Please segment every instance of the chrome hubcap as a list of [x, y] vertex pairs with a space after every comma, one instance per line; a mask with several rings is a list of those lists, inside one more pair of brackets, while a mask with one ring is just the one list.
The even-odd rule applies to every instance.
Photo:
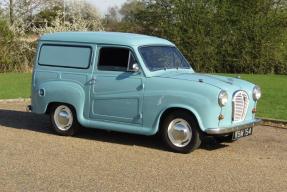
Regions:
[[59, 129], [63, 131], [67, 131], [70, 127], [71, 128], [73, 121], [73, 116], [72, 112], [69, 107], [65, 106], [66, 105], [61, 105], [56, 108], [54, 115], [54, 121], [56, 125], [58, 128]]
[[183, 147], [187, 146], [190, 142], [192, 138], [192, 133], [191, 128], [189, 124], [186, 120], [178, 118], [170, 122], [169, 126], [168, 127], [168, 135], [169, 139], [173, 144], [174, 145], [178, 147]]

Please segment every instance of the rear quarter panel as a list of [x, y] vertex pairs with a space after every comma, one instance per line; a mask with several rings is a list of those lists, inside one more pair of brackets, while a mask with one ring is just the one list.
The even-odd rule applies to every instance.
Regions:
[[[48, 105], [53, 102], [58, 102], [70, 104], [74, 107], [77, 112], [78, 118], [80, 121], [84, 116], [88, 117], [87, 105], [89, 104], [89, 79], [91, 79], [93, 66], [92, 66], [94, 59], [93, 50], [90, 65], [87, 69], [82, 69], [62, 67], [49, 66], [39, 65], [38, 60], [40, 49], [43, 44], [62, 45], [90, 46], [94, 51], [96, 48], [96, 46], [87, 44], [74, 43], [52, 42], [40, 41], [38, 46], [37, 53], [37, 57], [33, 73], [32, 92], [32, 111], [41, 114], [45, 113]], [[46, 92], [44, 96], [39, 96], [39, 90], [42, 89]]]

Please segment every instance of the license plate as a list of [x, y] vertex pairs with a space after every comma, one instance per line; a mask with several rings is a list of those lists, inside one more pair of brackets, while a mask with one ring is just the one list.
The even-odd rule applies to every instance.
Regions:
[[233, 132], [233, 136], [232, 139], [234, 140], [238, 140], [240, 138], [245, 137], [251, 135], [252, 135], [252, 133], [253, 129], [251, 128], [247, 128]]

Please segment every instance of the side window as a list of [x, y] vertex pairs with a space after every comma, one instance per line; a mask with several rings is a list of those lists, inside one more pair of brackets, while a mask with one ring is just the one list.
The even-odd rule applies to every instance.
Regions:
[[105, 47], [104, 47], [100, 49], [99, 57], [98, 68], [99, 70], [114, 71], [127, 71], [130, 66], [131, 65], [135, 63], [135, 59], [132, 53], [129, 49], [125, 48]]
[[90, 47], [86, 46], [80, 46], [60, 45], [43, 45], [41, 48], [38, 61], [39, 65], [44, 65], [49, 66], [60, 67], [79, 68], [84, 69], [88, 68], [91, 60], [91, 54], [92, 50]]

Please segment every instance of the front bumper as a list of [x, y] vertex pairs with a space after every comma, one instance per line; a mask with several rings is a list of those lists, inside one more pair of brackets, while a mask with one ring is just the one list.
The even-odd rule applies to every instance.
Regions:
[[227, 134], [240, 130], [247, 128], [254, 127], [256, 125], [261, 124], [259, 123], [263, 120], [259, 119], [256, 119], [252, 121], [245, 124], [228, 127], [216, 128], [209, 128], [205, 130], [206, 133], [210, 135], [220, 135]]

